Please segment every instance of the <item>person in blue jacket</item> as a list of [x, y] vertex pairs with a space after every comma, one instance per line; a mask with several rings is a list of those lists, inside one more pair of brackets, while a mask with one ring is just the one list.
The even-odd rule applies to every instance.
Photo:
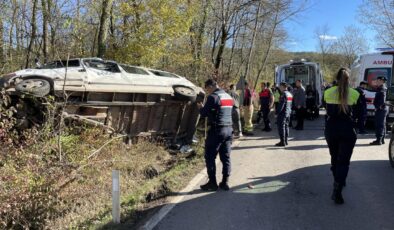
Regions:
[[288, 86], [286, 82], [281, 82], [280, 87], [281, 95], [279, 100], [278, 109], [276, 110], [277, 120], [278, 131], [280, 138], [280, 142], [276, 144], [276, 146], [281, 147], [288, 145], [289, 127], [290, 118], [292, 110], [292, 106], [293, 96], [288, 90]]
[[[205, 89], [208, 95], [205, 105], [199, 104], [201, 117], [208, 117], [209, 130], [205, 142], [205, 157], [207, 172], [209, 180], [206, 184], [200, 186], [203, 191], [216, 191], [219, 187], [226, 191], [230, 189], [228, 182], [231, 170], [231, 163], [230, 158], [232, 139], [233, 128], [232, 127], [232, 112], [234, 104], [233, 98], [222, 89], [218, 87], [217, 83], [214, 80], [210, 79], [205, 82]], [[218, 187], [216, 179], [216, 165], [215, 160], [218, 153], [223, 166], [222, 172], [223, 176], [222, 182], [221, 182]]]
[[380, 145], [385, 144], [385, 140], [384, 142], [386, 131], [386, 117], [388, 113], [388, 108], [386, 104], [385, 105], [386, 99], [386, 95], [387, 89], [385, 86], [386, 81], [387, 81], [386, 77], [382, 76], [378, 76], [377, 79], [377, 84], [378, 88], [375, 97], [374, 101], [375, 111], [375, 128], [376, 140], [370, 143], [370, 145]]

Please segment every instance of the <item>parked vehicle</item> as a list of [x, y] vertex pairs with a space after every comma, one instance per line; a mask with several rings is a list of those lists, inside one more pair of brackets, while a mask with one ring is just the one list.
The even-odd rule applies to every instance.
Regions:
[[[381, 52], [366, 54], [360, 56], [360, 57], [354, 64], [351, 69], [351, 84], [353, 87], [357, 87], [361, 81], [368, 81], [368, 86], [367, 90], [365, 90], [367, 102], [367, 109], [368, 111], [367, 116], [369, 119], [373, 119], [375, 114], [375, 108], [373, 104], [377, 88], [376, 84], [376, 80], [378, 76], [385, 76], [388, 80], [387, 82], [388, 92], [386, 101], [392, 101], [394, 100], [393, 96], [394, 88], [392, 87], [393, 83], [392, 75], [393, 55], [387, 55], [385, 50]], [[394, 118], [394, 108], [390, 106], [388, 117], [388, 121], [392, 121]]]
[[319, 63], [305, 61], [303, 58], [301, 61], [290, 61], [290, 63], [277, 66], [275, 70], [275, 84], [277, 85], [284, 81], [289, 84], [294, 85], [296, 80], [302, 80], [305, 87], [311, 86], [312, 90], [316, 93], [315, 102], [315, 106], [317, 109], [321, 107], [323, 92], [322, 93], [323, 78], [323, 74]]
[[190, 141], [193, 136], [198, 119], [199, 112], [195, 101], [203, 101], [205, 95], [203, 90], [192, 83], [185, 78], [169, 72], [122, 64], [97, 58], [83, 58], [77, 59], [55, 61], [44, 65], [36, 69], [26, 69], [5, 75], [0, 80], [0, 87], [5, 88], [10, 95], [17, 96], [23, 94], [28, 94], [35, 97], [44, 97], [51, 94], [62, 104], [66, 102], [65, 112], [67, 116], [92, 121], [99, 121], [104, 125], [112, 128], [115, 132], [127, 134], [130, 138], [135, 136], [158, 135], [163, 137], [176, 139], [185, 138]]

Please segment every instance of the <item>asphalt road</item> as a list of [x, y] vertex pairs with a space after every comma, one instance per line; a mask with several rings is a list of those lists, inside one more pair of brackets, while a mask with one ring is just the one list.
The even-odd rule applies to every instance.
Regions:
[[[304, 131], [291, 130], [289, 148], [279, 148], [273, 147], [278, 140], [276, 131], [269, 133], [257, 132], [255, 136], [242, 139], [232, 152], [233, 173], [231, 179], [232, 190], [228, 192], [222, 191], [207, 193], [202, 193], [197, 185], [193, 192], [185, 197], [156, 227], [157, 230], [210, 229], [220, 230], [237, 229], [344, 229], [394, 229], [394, 170], [388, 163], [388, 139], [385, 146], [369, 146], [368, 143], [374, 138], [373, 131], [368, 135], [360, 136], [357, 142], [352, 159], [347, 186], [344, 191], [345, 205], [337, 206], [330, 199], [333, 180], [329, 168], [329, 153], [323, 134], [323, 120], [306, 121], [306, 127]], [[218, 169], [218, 181], [222, 177]]]

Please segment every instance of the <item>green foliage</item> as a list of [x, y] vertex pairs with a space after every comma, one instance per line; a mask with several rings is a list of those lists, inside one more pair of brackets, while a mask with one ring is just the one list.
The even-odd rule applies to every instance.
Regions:
[[123, 36], [122, 47], [109, 52], [108, 56], [113, 56], [117, 61], [133, 64], [149, 66], [158, 66], [164, 61], [171, 63], [187, 63], [191, 61], [190, 52], [184, 53], [183, 49], [179, 49], [181, 44], [185, 42], [185, 37], [188, 33], [193, 19], [193, 8], [188, 7], [188, 0], [171, 0], [167, 1], [157, 0], [147, 0], [137, 4], [133, 1], [121, 3], [120, 12], [122, 18], [127, 18], [124, 24], [120, 26]]

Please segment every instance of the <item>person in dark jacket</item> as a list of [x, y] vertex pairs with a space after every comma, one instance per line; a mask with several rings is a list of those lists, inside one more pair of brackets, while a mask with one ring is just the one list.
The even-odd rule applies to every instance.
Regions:
[[388, 113], [388, 108], [386, 104], [385, 105], [386, 99], [386, 95], [387, 89], [385, 86], [385, 82], [387, 81], [386, 77], [382, 76], [378, 76], [380, 77], [377, 77], [377, 84], [378, 88], [375, 97], [374, 101], [375, 111], [375, 126], [376, 140], [370, 143], [372, 145], [380, 145], [385, 144], [386, 124], [386, 117]]
[[[209, 180], [208, 183], [200, 186], [203, 191], [216, 191], [219, 187], [224, 190], [229, 190], [228, 180], [231, 172], [231, 163], [230, 158], [232, 139], [233, 128], [232, 127], [232, 112], [234, 104], [232, 97], [223, 90], [218, 87], [217, 83], [214, 80], [210, 79], [205, 82], [205, 90], [209, 95], [207, 98], [205, 105], [199, 104], [201, 117], [207, 117], [210, 128], [205, 142], [205, 157], [207, 172]], [[215, 160], [217, 156], [218, 152], [223, 166], [222, 172], [223, 176], [222, 182], [218, 186], [216, 180], [216, 165]]]
[[[293, 121], [295, 117], [294, 114], [295, 116], [295, 110], [294, 103], [292, 103], [291, 113], [290, 116], [289, 127], [292, 128], [293, 128]], [[293, 85], [288, 84], [287, 91], [291, 93], [293, 95], [294, 90], [295, 86], [295, 83], [291, 84]], [[281, 93], [280, 86], [279, 88], [279, 92]]]
[[331, 169], [334, 180], [334, 186], [331, 198], [337, 204], [344, 204], [344, 199], [342, 195], [342, 189], [345, 185], [349, 169], [350, 162], [357, 137], [354, 127], [354, 122], [352, 113], [360, 94], [355, 90], [349, 87], [349, 80], [350, 76], [348, 68], [340, 68], [336, 77], [338, 84], [328, 89], [324, 93], [324, 98], [326, 106], [327, 116], [327, 120], [325, 126], [325, 136], [331, 158]]
[[306, 118], [309, 120], [313, 120], [315, 117], [316, 119], [315, 111], [316, 113], [316, 91], [314, 90], [313, 89], [311, 85], [308, 85], [306, 88]]
[[305, 90], [302, 84], [302, 82], [301, 80], [297, 80], [296, 83], [296, 88], [294, 88], [293, 93], [294, 100], [293, 101], [296, 112], [297, 125], [296, 125], [295, 129], [298, 130], [303, 130], [304, 128], [304, 123], [306, 107], [306, 95]]
[[283, 82], [280, 85], [280, 89], [282, 94], [279, 100], [278, 108], [276, 112], [277, 118], [278, 131], [280, 138], [280, 142], [276, 144], [276, 146], [281, 147], [288, 145], [289, 127], [290, 117], [292, 109], [292, 107], [293, 95], [287, 90], [288, 88], [287, 83]]
[[264, 122], [264, 127], [263, 131], [269, 132], [273, 129], [271, 127], [271, 123], [269, 119], [269, 115], [270, 111], [273, 106], [274, 101], [274, 97], [272, 92], [265, 82], [264, 81], [261, 85], [261, 91], [259, 95], [260, 103], [260, 107], [259, 118], [262, 117]]
[[360, 95], [356, 108], [354, 112], [355, 119], [357, 122], [358, 133], [361, 134], [367, 134], [366, 130], [365, 129], [365, 125], [367, 118], [367, 102], [365, 94], [366, 86], [367, 88], [368, 83], [364, 81], [361, 81], [359, 87], [356, 88], [357, 91]]

